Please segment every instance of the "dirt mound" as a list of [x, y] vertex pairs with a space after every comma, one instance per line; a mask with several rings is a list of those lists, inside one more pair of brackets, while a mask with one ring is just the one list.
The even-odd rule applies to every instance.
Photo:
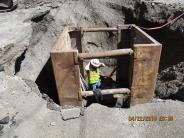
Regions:
[[170, 67], [164, 70], [159, 74], [157, 84], [156, 91], [156, 95], [161, 98], [167, 98], [180, 100], [184, 101], [184, 62], [182, 62], [172, 67]]

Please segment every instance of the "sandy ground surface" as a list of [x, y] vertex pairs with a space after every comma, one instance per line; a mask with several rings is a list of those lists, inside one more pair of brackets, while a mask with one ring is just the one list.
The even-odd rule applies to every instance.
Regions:
[[[183, 102], [175, 101], [165, 101], [156, 99], [151, 103], [139, 105], [134, 106], [128, 109], [110, 108], [97, 104], [93, 104], [84, 110], [84, 115], [79, 118], [66, 121], [62, 121], [61, 113], [58, 111], [49, 110], [47, 107], [47, 102], [42, 99], [38, 89], [34, 82], [25, 81], [18, 77], [14, 77], [6, 76], [0, 72], [0, 88], [1, 86], [0, 95], [0, 119], [6, 116], [10, 116], [10, 120], [8, 124], [4, 125], [4, 129], [0, 131], [1, 137], [6, 138], [14, 137], [25, 138], [39, 138], [46, 137], [44, 138], [56, 137], [61, 138], [59, 137], [68, 138], [70, 137], [75, 138], [95, 138], [93, 137], [102, 138], [110, 138], [114, 137], [121, 138], [134, 138], [147, 137], [151, 138], [156, 137], [164, 137], [171, 138], [175, 137], [182, 138], [184, 135], [183, 131], [184, 117], [184, 106]], [[154, 121], [129, 121], [129, 116], [156, 116], [158, 120]], [[159, 121], [160, 116], [168, 117], [169, 116], [173, 116], [174, 121]]]

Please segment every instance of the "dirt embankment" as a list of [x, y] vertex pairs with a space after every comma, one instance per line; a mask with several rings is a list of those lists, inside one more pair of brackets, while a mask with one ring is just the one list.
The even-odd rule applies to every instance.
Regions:
[[183, 62], [178, 63], [178, 64], [168, 68], [164, 70], [159, 74], [157, 84], [156, 91], [156, 95], [157, 95], [161, 98], [167, 99], [171, 99], [184, 101], [184, 62]]

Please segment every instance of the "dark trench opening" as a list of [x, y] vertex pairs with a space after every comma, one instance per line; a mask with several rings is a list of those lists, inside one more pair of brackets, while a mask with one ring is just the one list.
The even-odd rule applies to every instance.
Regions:
[[45, 11], [47, 12], [43, 12], [36, 15], [31, 18], [31, 21], [37, 23], [38, 23], [43, 20], [46, 15], [49, 15], [47, 14], [51, 11]]
[[[132, 56], [128, 55], [124, 56], [122, 56], [110, 58], [105, 57], [105, 58], [100, 59], [101, 61], [107, 65], [107, 66], [101, 69], [100, 68], [101, 72], [105, 71], [106, 72], [101, 74], [106, 74], [105, 76], [101, 75], [101, 90], [110, 89], [123, 88], [127, 88], [131, 89], [131, 81], [132, 73], [133, 61]], [[130, 106], [130, 96], [126, 94], [115, 94], [115, 96], [112, 94], [108, 94], [110, 95], [103, 95], [103, 100], [98, 103], [108, 107], [123, 108], [129, 108]], [[128, 48], [132, 47], [131, 43], [130, 34], [130, 30], [121, 32], [123, 33], [121, 41], [126, 39], [128, 41], [122, 41], [118, 44], [117, 45], [117, 49]], [[86, 98], [87, 102], [86, 106], [88, 107], [89, 106], [94, 103], [97, 103], [95, 96], [91, 96]], [[111, 59], [112, 60], [114, 60], [114, 64], [113, 65], [109, 64], [108, 66], [108, 60], [110, 64]], [[112, 70], [110, 72], [110, 74], [108, 70]], [[112, 74], [114, 71], [114, 75]], [[125, 33], [126, 35], [126, 36], [124, 35]], [[112, 77], [107, 77], [110, 76]]]
[[27, 51], [27, 49], [25, 49], [23, 53], [18, 57], [17, 58], [15, 62], [15, 74], [20, 71], [22, 61], [25, 59], [25, 55]]
[[96, 96], [90, 96], [84, 99], [87, 101], [87, 102], [85, 106], [85, 107], [89, 107], [91, 104], [98, 103], [105, 106], [113, 108], [129, 108], [130, 106], [129, 99], [130, 98], [126, 95], [121, 98], [122, 97], [118, 98], [113, 97], [113, 95], [103, 95], [103, 100], [101, 102], [97, 102], [96, 98], [94, 97]]
[[37, 78], [36, 83], [37, 84], [39, 89], [42, 94], [46, 94], [47, 95], [57, 104], [59, 104], [59, 100], [57, 92], [57, 88], [56, 88], [54, 75], [51, 61], [51, 58], [49, 58], [49, 59], [45, 65]]
[[[128, 95], [122, 94], [120, 94], [118, 95], [122, 97], [118, 97], [120, 98], [114, 97], [113, 93], [108, 95], [102, 95], [102, 99], [99, 103], [97, 100], [95, 96], [91, 96], [84, 98], [87, 102], [85, 106], [87, 107], [94, 103], [98, 103], [105, 106], [110, 107], [115, 107], [120, 108], [118, 107], [125, 108], [129, 108], [130, 104], [129, 103], [129, 99]], [[122, 81], [126, 83], [119, 84], [116, 79], [115, 80], [111, 78], [107, 78], [106, 76], [100, 76], [101, 78], [101, 85], [100, 90], [110, 89], [123, 88], [128, 88], [127, 83], [127, 81]], [[101, 98], [100, 96], [99, 98]]]
[[[101, 79], [102, 87], [99, 89], [106, 89], [127, 88], [131, 89], [130, 88], [131, 85], [130, 82], [131, 67], [130, 68], [132, 61], [131, 63], [132, 58], [129, 56], [122, 56], [120, 57], [107, 58], [109, 57], [100, 58], [100, 61], [104, 63], [107, 66], [101, 69], [100, 70], [104, 73], [102, 74], [101, 75]], [[98, 51], [97, 47], [99, 47], [98, 44], [101, 44], [101, 47], [103, 47], [103, 42], [100, 42], [103, 40], [99, 40], [96, 42], [92, 37], [94, 33], [101, 33], [100, 35], [108, 36], [106, 41], [112, 40], [110, 41], [114, 44], [108, 43], [108, 49], [104, 48], [104, 50], [112, 50], [116, 49], [129, 48], [132, 46], [130, 40], [131, 39], [130, 34], [131, 30], [127, 30], [122, 32], [123, 34], [121, 40], [125, 40], [126, 39], [128, 41], [120, 42], [122, 44], [118, 44], [118, 33], [116, 32], [99, 32], [87, 33], [83, 36], [85, 41], [83, 43], [85, 52], [93, 52]], [[130, 107], [130, 99], [128, 95], [123, 94], [119, 94], [120, 97], [115, 97], [111, 94], [107, 95], [103, 95], [103, 100], [99, 103], [105, 106], [110, 107], [121, 107], [126, 108]], [[79, 32], [74, 31], [69, 33], [70, 37], [71, 39], [72, 37], [72, 46], [73, 48], [77, 48], [80, 52], [81, 51], [81, 47], [80, 43], [81, 41], [79, 37], [77, 37], [81, 35], [77, 33]], [[118, 72], [121, 77], [117, 77], [118, 75], [117, 76], [116, 74], [116, 79], [112, 80], [113, 79], [106, 77], [112, 73], [108, 71], [113, 69], [116, 68], [116, 72]], [[87, 103], [86, 105], [87, 107], [92, 104], [97, 102], [97, 101], [94, 95], [86, 98], [85, 99]], [[80, 67], [81, 73], [86, 80], [87, 83], [87, 78], [86, 71], [84, 71], [84, 66], [82, 65], [86, 64], [86, 66], [89, 62], [89, 60], [83, 62], [83, 63]], [[109, 86], [111, 87], [105, 86], [105, 88], [104, 87], [104, 82], [107, 81], [107, 80], [114, 83], [116, 86], [114, 87]], [[120, 82], [122, 83], [120, 85], [119, 81]], [[93, 50], [90, 48], [94, 48]], [[107, 27], [109, 27], [108, 24]], [[126, 36], [124, 35], [127, 34]], [[119, 72], [124, 72], [122, 73]]]
[[[45, 65], [37, 78], [36, 83], [37, 84], [39, 89], [42, 94], [45, 94], [49, 96], [55, 103], [59, 105], [59, 99], [55, 82], [55, 80], [52, 66], [51, 59], [50, 57], [49, 59]], [[128, 108], [129, 107], [129, 103], [127, 97], [123, 98], [122, 98], [121, 102], [119, 99], [117, 102], [117, 98], [114, 98], [113, 95], [104, 95], [103, 97], [103, 101], [98, 104], [101, 104], [110, 107], [117, 107], [117, 104], [119, 104], [118, 107]], [[86, 107], [87, 107], [92, 104], [97, 102], [94, 96], [89, 96], [91, 97], [83, 98], [88, 101], [87, 102]], [[104, 76], [101, 76], [101, 79], [104, 84], [105, 79]], [[121, 85], [117, 87], [121, 88], [123, 86]], [[115, 81], [112, 82], [115, 83]], [[125, 82], [124, 84], [126, 84]]]

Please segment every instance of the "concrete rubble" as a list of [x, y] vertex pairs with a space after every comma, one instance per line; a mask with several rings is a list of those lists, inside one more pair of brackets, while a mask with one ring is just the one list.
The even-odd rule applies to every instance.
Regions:
[[[67, 109], [63, 109], [45, 94], [45, 89], [40, 91], [37, 84], [35, 83], [42, 70], [50, 58], [50, 50], [55, 41], [66, 25], [91, 27], [98, 26], [103, 27], [114, 26], [125, 23], [134, 23], [141, 26], [151, 27], [160, 25], [184, 12], [184, 0], [96, 0], [97, 1], [81, 0], [18, 0], [18, 7], [10, 12], [6, 12], [0, 13], [0, 109], [0, 137], [5, 138], [38, 138], [42, 137], [47, 138], [53, 137], [64, 138], [70, 137], [79, 138], [104, 138], [108, 137], [127, 138], [165, 137], [169, 138], [178, 137], [184, 137], [183, 127], [184, 121], [184, 106], [183, 102], [184, 88], [183, 64], [184, 58], [184, 43], [183, 39], [184, 35], [184, 19], [182, 18], [175, 23], [157, 32], [147, 32], [163, 44], [163, 47], [158, 80], [156, 90], [156, 98], [150, 103], [133, 106], [129, 109], [111, 108], [97, 104], [93, 104], [83, 110], [85, 116], [80, 116], [81, 112], [79, 108]], [[86, 36], [86, 52], [94, 50], [101, 51], [114, 48], [115, 34], [103, 34]], [[152, 121], [148, 122], [142, 121], [129, 121], [129, 116], [155, 116], [158, 118], [161, 116], [173, 116], [174, 121]], [[115, 61], [106, 61], [107, 63], [113, 65]], [[51, 77], [47, 71], [43, 76]], [[109, 73], [110, 71], [104, 73]]]
[[74, 107], [74, 108], [67, 109], [63, 109], [62, 108], [61, 113], [63, 120], [66, 120], [78, 118], [80, 115], [81, 109], [79, 108]]

